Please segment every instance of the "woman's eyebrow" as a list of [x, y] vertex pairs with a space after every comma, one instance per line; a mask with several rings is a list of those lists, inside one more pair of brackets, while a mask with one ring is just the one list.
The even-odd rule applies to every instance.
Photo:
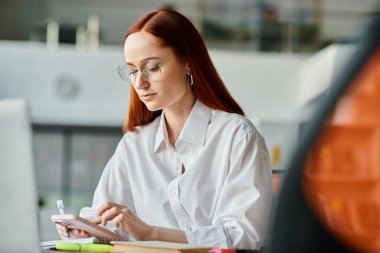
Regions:
[[[152, 57], [147, 57], [141, 60], [139, 63], [141, 63], [147, 60], [154, 60], [152, 59], [156, 60], [161, 58], [156, 56], [150, 56]], [[127, 65], [136, 66], [136, 65], [131, 62], [126, 61], [128, 62], [126, 62]]]

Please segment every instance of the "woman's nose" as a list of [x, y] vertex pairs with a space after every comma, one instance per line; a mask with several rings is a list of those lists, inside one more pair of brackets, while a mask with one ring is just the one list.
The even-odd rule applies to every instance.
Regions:
[[149, 83], [147, 79], [141, 72], [142, 71], [138, 71], [136, 74], [135, 82], [134, 86], [135, 84], [136, 89], [146, 89], [149, 85]]

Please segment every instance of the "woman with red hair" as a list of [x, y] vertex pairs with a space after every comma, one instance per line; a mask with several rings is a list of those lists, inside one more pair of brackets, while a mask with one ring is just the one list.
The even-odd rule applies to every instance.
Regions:
[[[189, 20], [177, 12], [169, 10], [159, 10], [147, 14], [138, 19], [130, 28], [125, 37], [124, 52], [126, 63], [118, 68], [121, 78], [131, 83], [129, 110], [124, 126], [125, 134], [104, 170], [94, 195], [92, 208], [97, 210], [95, 222], [105, 225], [114, 225], [120, 233], [132, 240], [158, 240], [228, 248], [246, 248], [259, 249], [265, 244], [272, 195], [271, 186], [271, 171], [269, 155], [263, 138], [248, 119], [244, 117], [243, 111], [227, 90], [212, 62], [201, 36]], [[71, 231], [72, 236], [86, 236], [80, 231]], [[65, 239], [66, 231], [59, 229], [61, 236]]]

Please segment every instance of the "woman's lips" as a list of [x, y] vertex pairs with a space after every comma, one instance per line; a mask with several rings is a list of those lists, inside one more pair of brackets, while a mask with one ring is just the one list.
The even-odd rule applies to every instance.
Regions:
[[153, 99], [156, 94], [157, 93], [149, 93], [145, 94], [141, 94], [140, 98], [144, 101], [149, 101]]

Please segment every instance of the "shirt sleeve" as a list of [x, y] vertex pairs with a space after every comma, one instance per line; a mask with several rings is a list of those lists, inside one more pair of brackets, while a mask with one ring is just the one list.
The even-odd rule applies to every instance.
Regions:
[[128, 171], [126, 165], [124, 161], [126, 154], [124, 143], [125, 142], [121, 141], [116, 149], [116, 151], [107, 164], [103, 172], [95, 191], [93, 199], [92, 207], [97, 208], [106, 201], [123, 204], [128, 206], [128, 208], [134, 211], [134, 204], [129, 180]]
[[[122, 140], [118, 145], [113, 155], [108, 162], [104, 169], [95, 191], [94, 193], [92, 207], [85, 207], [81, 209], [80, 216], [90, 219], [94, 218], [97, 210], [100, 206], [102, 204], [107, 201], [120, 204], [127, 205], [130, 210], [134, 211], [134, 204], [129, 181], [128, 172], [124, 161], [126, 152], [124, 144]], [[123, 235], [128, 240], [128, 235], [120, 231], [114, 226], [112, 222], [108, 222], [107, 227], [111, 230]]]
[[241, 138], [235, 141], [232, 145], [232, 151], [230, 157], [230, 169], [224, 183], [223, 187], [212, 222], [211, 226], [198, 227], [193, 225], [185, 225], [185, 232], [190, 244], [208, 245], [226, 248], [251, 248], [258, 249], [262, 247], [266, 240], [269, 220], [269, 216], [272, 200], [271, 173], [271, 168], [269, 154], [264, 140], [260, 134], [254, 131], [249, 131]]

